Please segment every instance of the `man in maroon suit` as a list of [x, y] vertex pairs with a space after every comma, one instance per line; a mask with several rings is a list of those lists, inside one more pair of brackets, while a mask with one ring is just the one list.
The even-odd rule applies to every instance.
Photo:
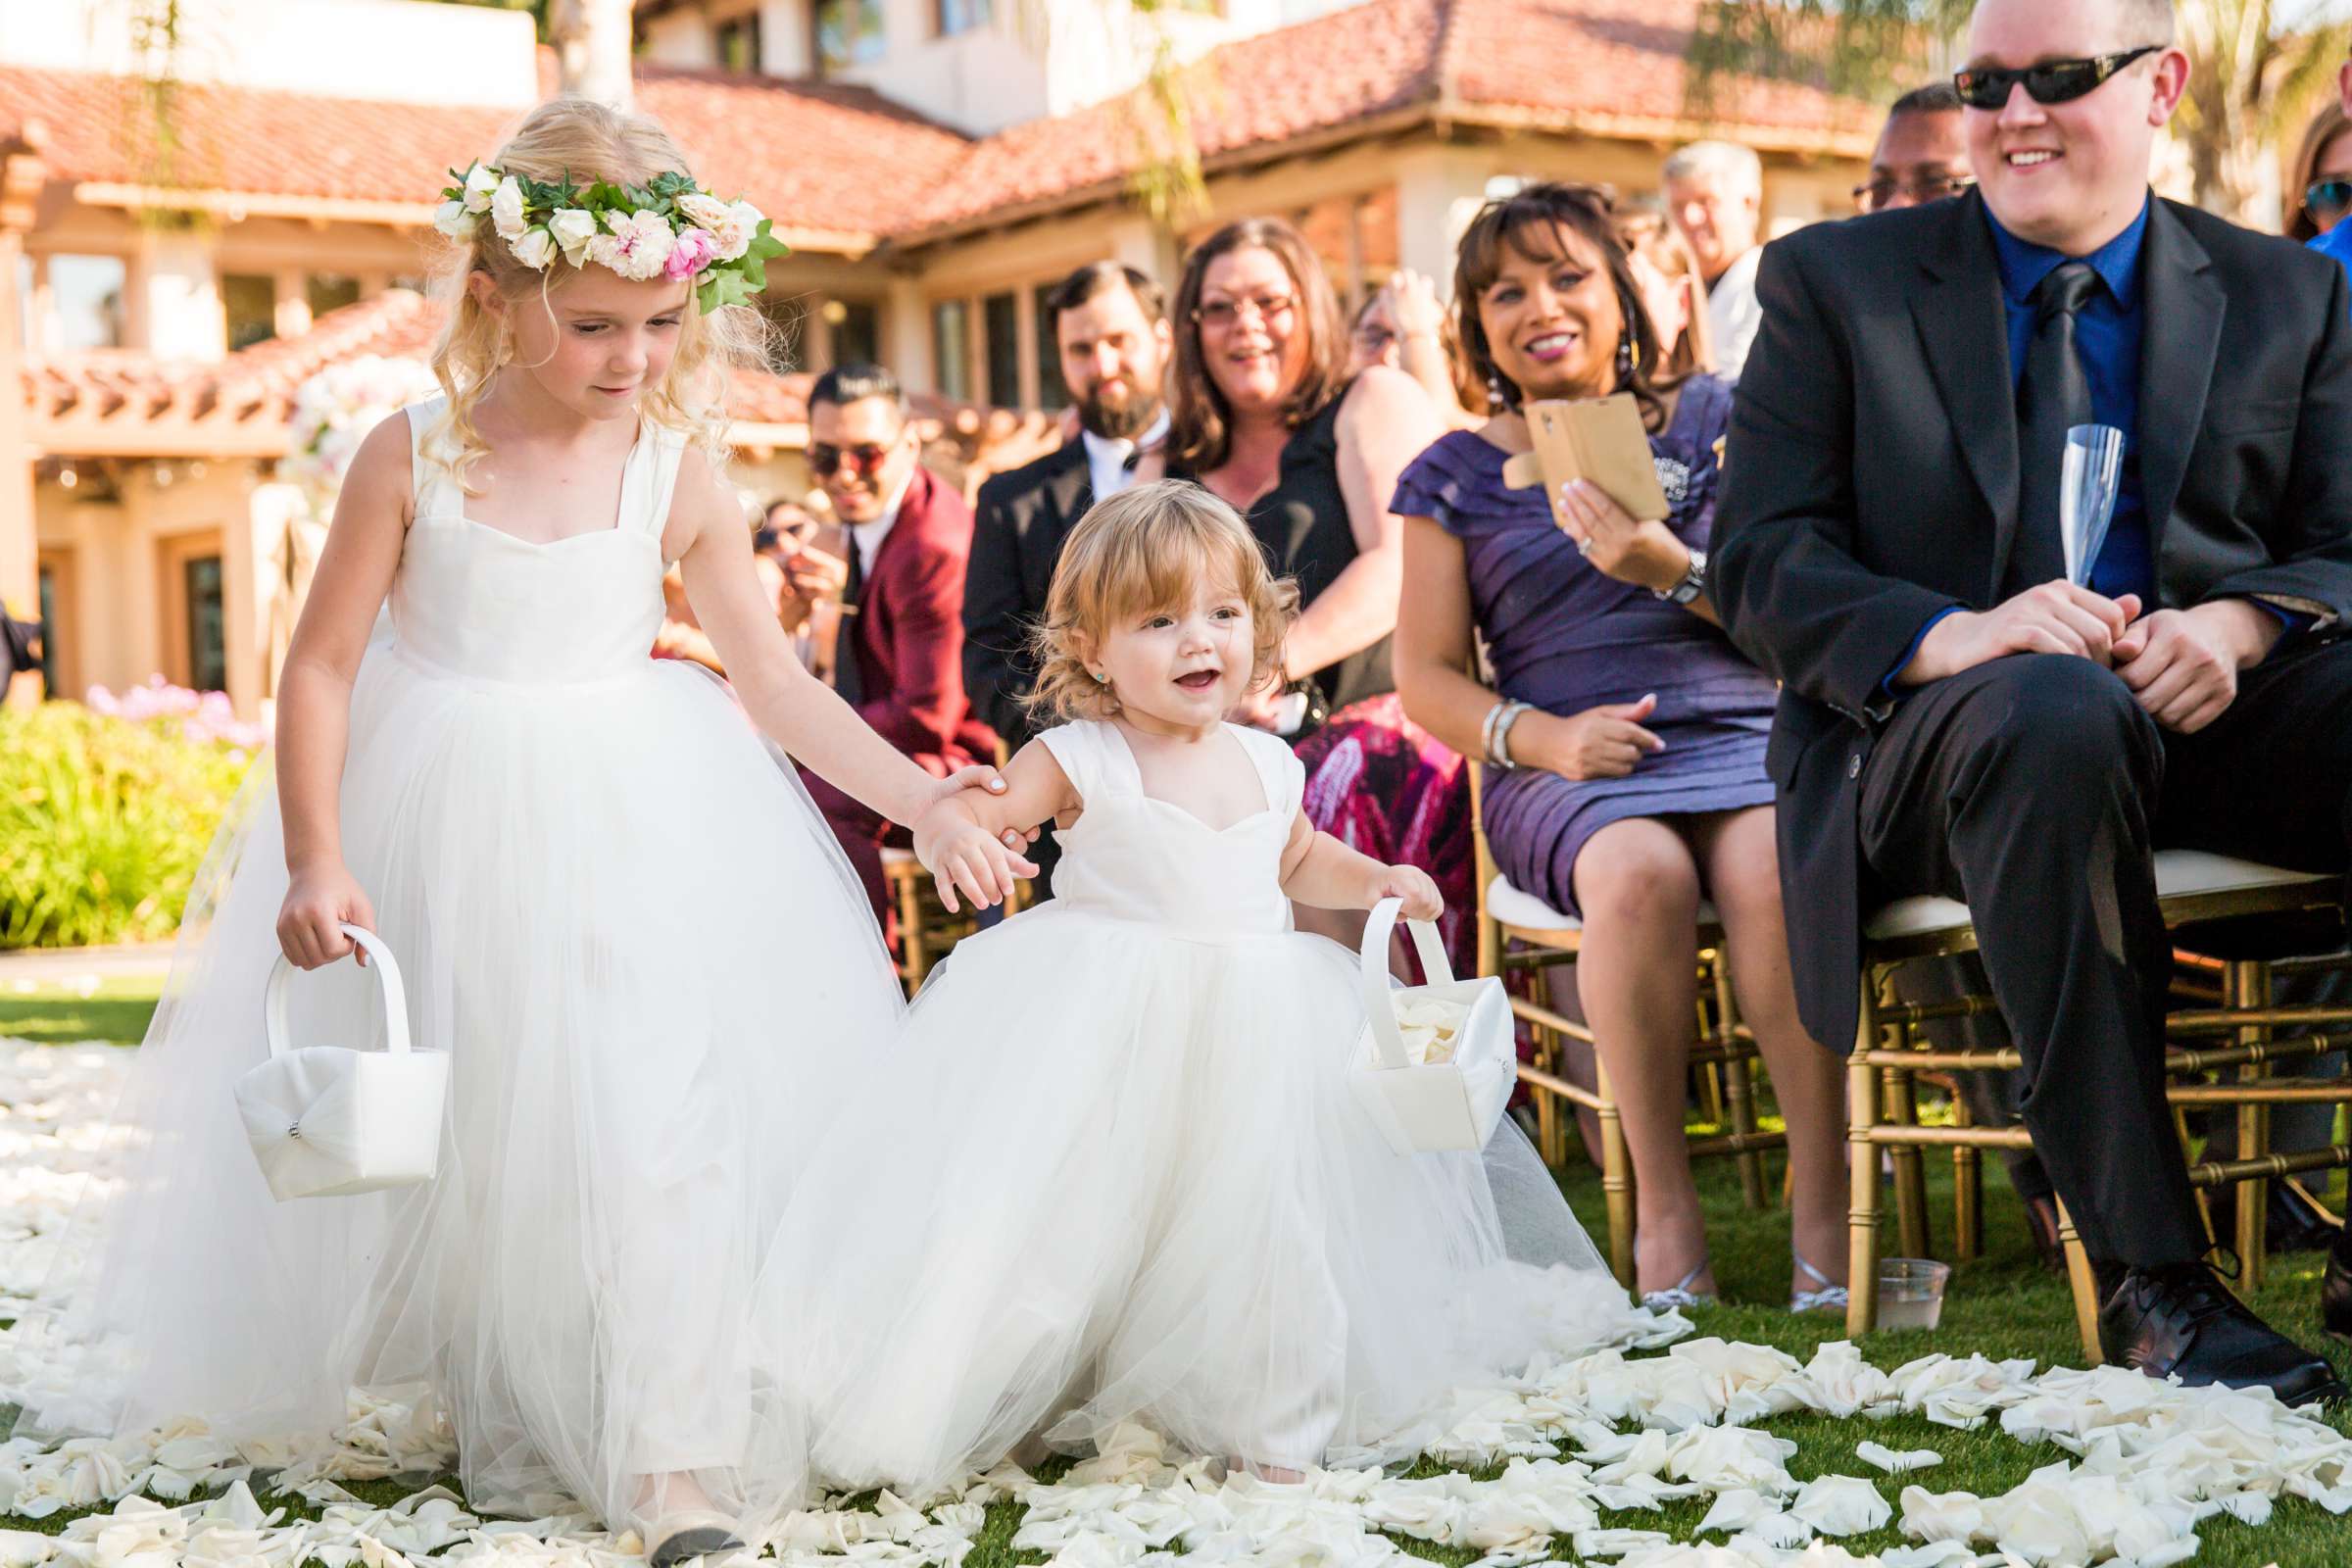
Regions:
[[[809, 392], [809, 466], [848, 534], [841, 643], [835, 658], [834, 687], [880, 735], [937, 776], [994, 757], [994, 734], [971, 714], [961, 675], [961, 609], [973, 515], [960, 494], [921, 466], [900, 385], [888, 370], [873, 365], [849, 365], [824, 373]], [[803, 777], [856, 868], [887, 932], [894, 922], [880, 865], [883, 845], [906, 846], [908, 835], [805, 769]]]

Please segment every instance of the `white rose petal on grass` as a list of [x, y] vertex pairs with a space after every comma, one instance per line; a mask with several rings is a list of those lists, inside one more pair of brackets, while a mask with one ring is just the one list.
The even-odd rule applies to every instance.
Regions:
[[1964, 1492], [1936, 1494], [1917, 1485], [1906, 1487], [1899, 1495], [1902, 1533], [1929, 1542], [1951, 1541], [1964, 1543], [1986, 1533], [1984, 1504], [1977, 1495]]
[[1722, 1492], [1696, 1528], [1696, 1534], [1718, 1531], [1739, 1533], [1781, 1511], [1777, 1501], [1758, 1492], [1742, 1489]]
[[1857, 1446], [1856, 1452], [1858, 1457], [1890, 1475], [1898, 1475], [1936, 1467], [1942, 1462], [1942, 1456], [1935, 1450], [1923, 1449], [1895, 1452], [1873, 1441], [1866, 1441]]
[[1917, 1545], [1892, 1547], [1879, 1556], [1883, 1568], [1973, 1568], [1979, 1559], [1975, 1548], [1963, 1542], [1946, 1540]]
[[1892, 1515], [1892, 1508], [1871, 1483], [1861, 1478], [1846, 1476], [1824, 1476], [1803, 1484], [1788, 1511], [1825, 1535], [1840, 1537], [1868, 1532], [1884, 1526]]

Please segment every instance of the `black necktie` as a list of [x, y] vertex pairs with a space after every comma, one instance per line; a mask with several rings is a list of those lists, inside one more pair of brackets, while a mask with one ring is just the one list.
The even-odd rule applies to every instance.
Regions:
[[862, 550], [854, 533], [849, 540], [847, 580], [843, 592], [834, 652], [834, 688], [841, 699], [854, 707], [862, 702], [862, 681], [858, 659], [858, 628], [861, 618], [859, 611], [863, 582]]
[[2017, 396], [2021, 478], [2019, 524], [2003, 593], [2012, 593], [2065, 575], [2065, 555], [2060, 526], [2060, 499], [2067, 431], [2093, 418], [2089, 385], [2076, 346], [2077, 317], [2100, 279], [2086, 262], [2065, 262], [2046, 275], [2031, 297], [2035, 317]]

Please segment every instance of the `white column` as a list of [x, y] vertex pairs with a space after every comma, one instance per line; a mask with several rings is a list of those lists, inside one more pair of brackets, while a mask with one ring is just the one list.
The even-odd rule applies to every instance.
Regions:
[[1139, 216], [1121, 218], [1110, 229], [1110, 259], [1138, 270], [1158, 281], [1172, 298], [1177, 282], [1180, 266], [1175, 237], [1147, 219]]
[[225, 357], [224, 316], [211, 250], [202, 238], [180, 232], [157, 231], [146, 234], [128, 281], [137, 318], [132, 332], [133, 343], [160, 358], [216, 361]]
[[905, 389], [940, 392], [928, 306], [918, 281], [901, 276], [892, 280], [883, 307], [884, 346], [889, 363]]
[[1396, 161], [1399, 265], [1425, 273], [1435, 279], [1441, 299], [1450, 294], [1456, 241], [1483, 201], [1489, 168], [1487, 156], [1474, 149], [1440, 146], [1413, 149]]

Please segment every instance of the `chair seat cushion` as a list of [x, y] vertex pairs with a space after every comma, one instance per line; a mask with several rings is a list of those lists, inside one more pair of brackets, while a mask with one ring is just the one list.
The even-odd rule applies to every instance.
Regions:
[[[2158, 896], [2166, 898], [2328, 880], [2324, 874], [2285, 870], [2247, 860], [2198, 851], [2169, 850], [2156, 853], [2154, 859]], [[1944, 932], [1964, 928], [1972, 922], [1966, 905], [1937, 895], [1900, 899], [1878, 909], [1865, 924], [1866, 939], [1886, 940]]]
[[[1505, 877], [1496, 874], [1486, 889], [1486, 909], [1489, 917], [1505, 926], [1531, 931], [1582, 932], [1582, 919], [1558, 911], [1538, 898], [1515, 888]], [[1711, 903], [1702, 901], [1698, 906], [1697, 921], [1703, 925], [1714, 925], [1718, 918]]]

